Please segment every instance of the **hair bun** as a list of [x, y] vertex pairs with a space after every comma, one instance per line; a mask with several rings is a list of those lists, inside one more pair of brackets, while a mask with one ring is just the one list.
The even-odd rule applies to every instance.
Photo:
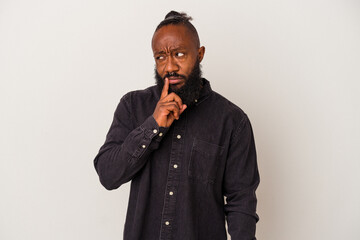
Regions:
[[180, 13], [176, 11], [170, 11], [165, 17], [165, 19], [181, 19], [185, 21], [189, 21], [193, 19], [187, 15], [188, 14], [181, 12], [183, 13]]

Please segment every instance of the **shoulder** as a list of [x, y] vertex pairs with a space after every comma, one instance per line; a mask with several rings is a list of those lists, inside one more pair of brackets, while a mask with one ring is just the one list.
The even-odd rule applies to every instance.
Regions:
[[158, 101], [159, 95], [157, 86], [152, 86], [145, 89], [139, 90], [131, 91], [122, 96], [115, 111], [115, 115], [116, 114], [127, 112], [127, 113], [134, 112], [135, 109], [139, 109], [140, 111], [146, 109], [153, 109], [154, 104]]
[[245, 112], [237, 105], [226, 98], [220, 94], [214, 91], [212, 91], [212, 93], [210, 97], [211, 105], [214, 106], [217, 112], [230, 119], [239, 123], [239, 121], [243, 121], [247, 119], [247, 116]]
[[231, 131], [231, 137], [232, 141], [238, 139], [242, 139], [238, 136], [252, 134], [252, 129], [250, 121], [246, 113], [238, 106], [229, 100], [218, 93], [213, 91], [212, 96], [214, 105], [217, 106], [217, 111], [222, 117], [224, 121]]

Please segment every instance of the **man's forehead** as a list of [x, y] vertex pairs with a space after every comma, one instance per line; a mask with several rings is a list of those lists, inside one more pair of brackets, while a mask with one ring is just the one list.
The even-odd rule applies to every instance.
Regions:
[[152, 47], [154, 51], [164, 47], [180, 48], [183, 47], [183, 48], [191, 46], [191, 45], [195, 44], [194, 40], [191, 33], [185, 26], [181, 25], [168, 25], [161, 28], [157, 31], [154, 34], [152, 41]]

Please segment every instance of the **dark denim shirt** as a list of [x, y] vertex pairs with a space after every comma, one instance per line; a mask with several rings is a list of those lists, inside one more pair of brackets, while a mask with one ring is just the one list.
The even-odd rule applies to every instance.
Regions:
[[[104, 143], [94, 161], [95, 167], [101, 182], [106, 189], [114, 189], [131, 180], [131, 188], [123, 240], [163, 240], [167, 239], [182, 240], [219, 240], [226, 239], [225, 218], [228, 224], [228, 230], [232, 240], [255, 240], [255, 226], [258, 219], [256, 212], [257, 201], [255, 191], [259, 183], [259, 177], [253, 133], [248, 117], [241, 109], [217, 93], [211, 90], [210, 83], [204, 79], [204, 86], [195, 104], [184, 111], [179, 120], [175, 120], [169, 129], [159, 127], [152, 115], [160, 96], [159, 90], [155, 85], [144, 90], [130, 92], [122, 98], [115, 112], [113, 121]], [[226, 204], [223, 197], [226, 196]]]

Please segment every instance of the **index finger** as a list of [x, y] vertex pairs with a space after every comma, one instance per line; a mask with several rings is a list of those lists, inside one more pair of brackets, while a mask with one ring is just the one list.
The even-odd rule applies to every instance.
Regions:
[[169, 81], [167, 77], [166, 79], [165, 77], [164, 84], [161, 94], [160, 99], [161, 99], [167, 96], [168, 94], [169, 85]]

